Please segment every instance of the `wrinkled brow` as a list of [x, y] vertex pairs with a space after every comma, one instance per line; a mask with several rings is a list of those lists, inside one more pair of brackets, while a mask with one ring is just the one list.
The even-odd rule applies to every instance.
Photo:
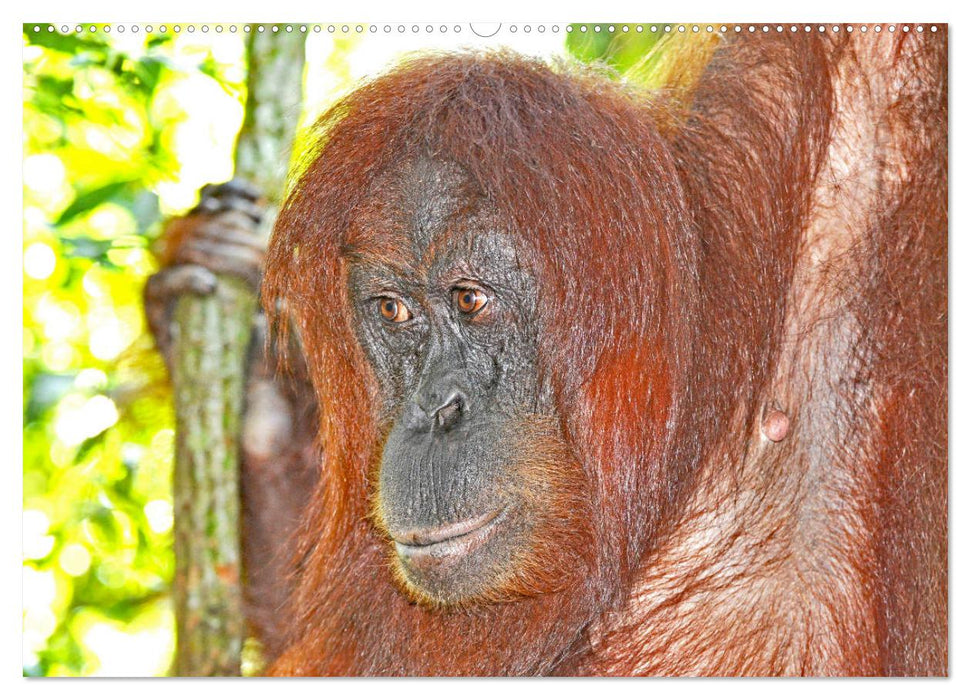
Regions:
[[416, 272], [418, 268], [415, 263], [411, 245], [409, 241], [403, 241], [400, 237], [383, 234], [371, 234], [350, 240], [343, 245], [340, 250], [340, 256], [352, 264], [381, 267], [408, 272]]
[[357, 210], [342, 239], [340, 250], [341, 257], [353, 263], [376, 265], [393, 268], [412, 267], [415, 259], [412, 241], [406, 223], [407, 219], [396, 203], [384, 199], [374, 198], [362, 204]]
[[427, 161], [403, 165], [400, 170], [385, 175], [368, 198], [358, 205], [343, 239], [340, 255], [353, 263], [380, 266], [404, 272], [426, 273], [440, 257], [448, 257], [472, 229], [484, 229], [492, 218], [488, 200], [474, 190], [460, 174], [446, 166]]

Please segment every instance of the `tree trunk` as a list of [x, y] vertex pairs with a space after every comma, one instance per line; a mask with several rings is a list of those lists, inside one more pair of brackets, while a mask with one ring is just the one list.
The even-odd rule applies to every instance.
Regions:
[[222, 278], [216, 292], [208, 297], [183, 296], [177, 304], [173, 333], [175, 360], [173, 367], [177, 438], [174, 478], [176, 572], [175, 588], [177, 629], [176, 674], [183, 676], [213, 676], [238, 675], [245, 625], [242, 613], [240, 575], [238, 445], [244, 382], [243, 362], [249, 344], [255, 299], [243, 282]]
[[[240, 676], [242, 647], [246, 632], [242, 601], [240, 539], [240, 461], [239, 440], [249, 348], [256, 309], [256, 296], [242, 281], [222, 276], [216, 292], [208, 297], [186, 295], [178, 301], [173, 322], [174, 361], [173, 370], [177, 439], [174, 479], [176, 577], [174, 591], [177, 625], [176, 675], [184, 676]], [[281, 197], [299, 111], [304, 55], [304, 36], [299, 33], [260, 34], [253, 31], [247, 39], [249, 69], [246, 117], [236, 146], [236, 175], [259, 186], [270, 206], [262, 226], [268, 235]]]

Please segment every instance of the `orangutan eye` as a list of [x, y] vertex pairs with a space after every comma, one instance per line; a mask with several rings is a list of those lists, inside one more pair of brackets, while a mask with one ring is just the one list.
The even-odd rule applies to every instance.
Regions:
[[387, 321], [393, 323], [402, 323], [411, 319], [412, 315], [409, 309], [401, 300], [391, 297], [380, 297], [378, 300], [378, 308], [382, 317]]
[[453, 300], [455, 305], [463, 314], [470, 315], [477, 313], [488, 303], [489, 297], [481, 290], [474, 288], [464, 287], [460, 287], [453, 290]]

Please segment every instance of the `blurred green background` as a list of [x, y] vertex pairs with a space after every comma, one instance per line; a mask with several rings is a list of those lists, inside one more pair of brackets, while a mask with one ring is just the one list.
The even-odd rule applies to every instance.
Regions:
[[[174, 624], [169, 588], [173, 570], [171, 480], [173, 413], [164, 367], [145, 328], [141, 297], [144, 280], [157, 269], [152, 247], [165, 219], [190, 209], [200, 186], [232, 177], [234, 141], [244, 117], [246, 64], [242, 25], [179, 26], [83, 25], [79, 29], [24, 24], [23, 307], [23, 670], [30, 676], [161, 675], [169, 670], [174, 649]], [[584, 61], [601, 61], [619, 74], [650, 65], [663, 26], [608, 24], [572, 25], [570, 32], [505, 31], [488, 41], [465, 32], [404, 32], [308, 25], [303, 125], [340, 94], [410, 50], [502, 46], [549, 58], [570, 55]]]

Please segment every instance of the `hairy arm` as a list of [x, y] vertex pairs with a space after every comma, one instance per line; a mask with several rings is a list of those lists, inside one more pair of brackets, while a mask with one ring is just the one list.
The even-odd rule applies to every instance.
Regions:
[[595, 629], [592, 672], [670, 674], [940, 674], [946, 671], [946, 80], [944, 35], [800, 36], [746, 38], [721, 48], [697, 92], [692, 116], [675, 145], [700, 241], [700, 290], [704, 321], [697, 347], [698, 382], [712, 393], [694, 421], [710, 448], [697, 473], [693, 499], [663, 545], [648, 557], [629, 605]]

